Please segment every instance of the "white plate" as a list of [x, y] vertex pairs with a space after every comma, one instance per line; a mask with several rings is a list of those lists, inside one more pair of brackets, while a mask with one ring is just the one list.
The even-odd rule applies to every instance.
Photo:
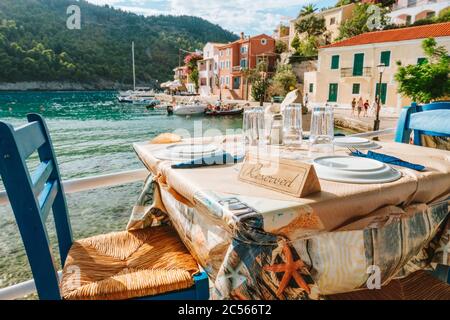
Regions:
[[365, 138], [357, 137], [337, 137], [334, 139], [334, 143], [337, 145], [346, 145], [344, 146], [352, 145], [356, 145], [369, 144], [371, 141]]
[[395, 181], [401, 177], [401, 173], [384, 163], [371, 159], [357, 157], [341, 156], [327, 156], [317, 158], [313, 161], [318, 177], [325, 180], [329, 180], [338, 182], [366, 184], [381, 183], [385, 183]]
[[202, 157], [210, 156], [216, 153], [223, 152], [223, 150], [214, 145], [210, 144], [175, 144], [156, 151], [154, 155], [156, 158], [164, 160], [185, 160], [196, 159]]

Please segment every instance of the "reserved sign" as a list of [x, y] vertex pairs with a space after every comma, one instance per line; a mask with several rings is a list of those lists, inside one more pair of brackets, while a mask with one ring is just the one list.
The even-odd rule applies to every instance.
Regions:
[[287, 194], [297, 197], [302, 197], [321, 190], [320, 184], [313, 165], [298, 161], [288, 159], [274, 158], [266, 156], [256, 155], [248, 153], [239, 173], [239, 179], [243, 181], [264, 187]]

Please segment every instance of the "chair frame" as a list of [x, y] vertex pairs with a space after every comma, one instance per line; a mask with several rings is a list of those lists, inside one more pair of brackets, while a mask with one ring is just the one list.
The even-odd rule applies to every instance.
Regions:
[[[62, 269], [73, 242], [72, 232], [65, 195], [57, 161], [47, 126], [43, 118], [38, 114], [33, 113], [27, 115], [28, 123], [20, 127], [15, 128], [10, 124], [0, 121], [0, 173], [12, 208], [17, 222], [31, 268], [39, 298], [45, 300], [57, 300], [62, 299], [59, 285], [59, 278], [52, 253], [45, 223], [51, 210], [53, 212]], [[153, 299], [209, 299], [208, 276], [203, 272], [194, 276], [194, 286], [188, 289], [144, 298]], [[37, 150], [40, 163], [31, 175], [26, 160]]]
[[419, 112], [443, 109], [448, 109], [449, 102], [437, 102], [424, 105], [417, 105], [416, 103], [412, 103], [411, 106], [404, 107], [398, 120], [397, 128], [395, 138], [395, 142], [405, 143], [409, 143], [411, 132], [414, 131], [414, 136], [413, 143], [416, 145], [421, 145], [421, 139], [422, 135], [427, 135], [441, 137], [450, 137], [450, 135], [442, 133], [432, 131], [428, 131], [416, 130], [410, 128], [410, 122], [411, 114]]

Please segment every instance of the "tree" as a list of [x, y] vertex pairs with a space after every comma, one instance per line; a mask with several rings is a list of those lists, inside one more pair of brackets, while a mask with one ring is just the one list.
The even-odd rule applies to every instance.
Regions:
[[269, 86], [269, 80], [261, 77], [260, 77], [252, 82], [251, 94], [254, 100], [257, 101], [261, 101], [261, 100], [265, 101], [267, 96], [267, 90]]
[[315, 13], [317, 11], [317, 7], [314, 4], [310, 3], [311, 4], [304, 5], [301, 10], [298, 16], [299, 18], [302, 17]]
[[285, 65], [279, 64], [270, 86], [270, 91], [272, 95], [280, 95], [284, 96], [296, 86], [297, 82], [297, 78], [294, 72], [293, 73], [292, 65], [286, 64]]
[[280, 40], [277, 40], [276, 43], [275, 48], [275, 52], [279, 54], [280, 54], [287, 51], [287, 46], [285, 42]]
[[[388, 19], [386, 15], [387, 9], [380, 6], [381, 5], [376, 5], [364, 3], [359, 3], [354, 7], [352, 18], [345, 21], [340, 25], [339, 30], [339, 35], [337, 40], [339, 40], [351, 37], [367, 32], [372, 31], [375, 29], [381, 29], [387, 25]], [[371, 10], [376, 7], [380, 8], [373, 11]]]
[[307, 36], [319, 36], [325, 32], [326, 30], [325, 20], [323, 16], [311, 15], [307, 16], [299, 19], [298, 20], [295, 24], [295, 28], [296, 30], [299, 34], [306, 33]]
[[318, 47], [320, 46], [321, 42], [318, 36], [310, 36], [301, 41], [300, 43], [297, 50], [298, 55], [302, 56], [303, 57], [310, 57], [317, 56], [318, 54]]
[[421, 103], [426, 103], [450, 95], [450, 80], [449, 76], [450, 70], [450, 60], [446, 50], [443, 46], [438, 46], [434, 38], [427, 38], [422, 43], [422, 47], [427, 59], [422, 64], [402, 66], [400, 62], [396, 62], [400, 67], [395, 75], [395, 79], [399, 84], [398, 92], [409, 97], [416, 102]]
[[291, 47], [296, 51], [298, 51], [298, 49], [300, 45], [300, 40], [297, 34], [296, 33], [291, 43]]

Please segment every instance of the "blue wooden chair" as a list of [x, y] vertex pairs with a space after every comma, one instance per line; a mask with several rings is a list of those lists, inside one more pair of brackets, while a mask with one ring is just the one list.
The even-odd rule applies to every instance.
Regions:
[[[14, 129], [10, 124], [0, 122], [0, 171], [23, 241], [40, 299], [124, 299], [131, 298], [166, 299], [209, 299], [208, 276], [204, 273], [199, 272], [198, 265], [180, 240], [172, 227], [168, 226], [149, 228], [132, 232], [119, 232], [73, 241], [66, 201], [57, 162], [47, 127], [42, 117], [37, 114], [28, 114], [28, 124]], [[63, 270], [60, 283], [50, 246], [45, 223], [50, 211], [53, 212], [60, 257]], [[40, 163], [31, 175], [26, 160], [37, 150]]]
[[395, 141], [403, 143], [409, 143], [411, 132], [414, 131], [414, 137], [413, 141], [415, 145], [421, 145], [422, 141], [422, 135], [426, 135], [440, 137], [450, 137], [450, 102], [436, 102], [421, 106], [413, 103], [408, 107], [403, 108], [399, 118], [396, 132]]

